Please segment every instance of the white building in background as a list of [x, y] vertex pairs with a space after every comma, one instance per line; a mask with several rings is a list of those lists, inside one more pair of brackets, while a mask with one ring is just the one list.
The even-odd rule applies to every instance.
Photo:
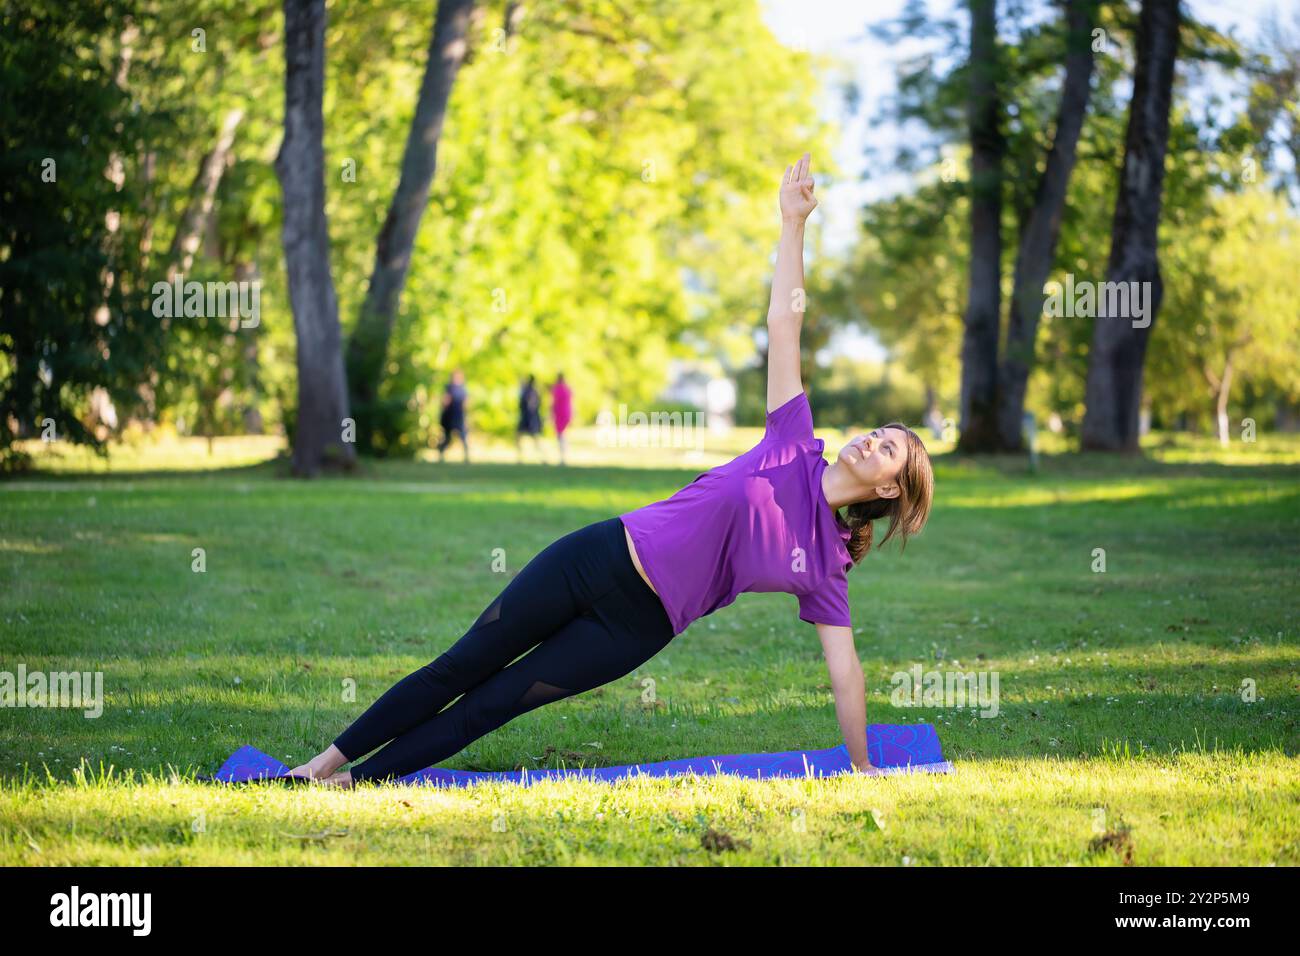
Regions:
[[661, 401], [693, 405], [704, 413], [708, 428], [711, 432], [724, 433], [734, 426], [734, 411], [736, 404], [736, 389], [735, 382], [702, 362], [689, 362], [675, 360], [670, 367], [670, 383], [660, 395]]

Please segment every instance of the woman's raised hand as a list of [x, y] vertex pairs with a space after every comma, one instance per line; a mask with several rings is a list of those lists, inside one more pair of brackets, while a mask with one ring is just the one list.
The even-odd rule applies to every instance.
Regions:
[[784, 220], [796, 222], [802, 224], [818, 203], [814, 195], [814, 182], [810, 175], [810, 154], [806, 153], [793, 165], [786, 169], [779, 195], [781, 213]]

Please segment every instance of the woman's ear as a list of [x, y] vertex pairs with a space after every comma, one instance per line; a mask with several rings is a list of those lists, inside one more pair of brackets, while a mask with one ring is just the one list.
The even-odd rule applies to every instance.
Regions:
[[878, 486], [875, 490], [878, 498], [885, 499], [890, 499], [897, 498], [900, 493], [900, 488], [897, 482], [882, 486]]

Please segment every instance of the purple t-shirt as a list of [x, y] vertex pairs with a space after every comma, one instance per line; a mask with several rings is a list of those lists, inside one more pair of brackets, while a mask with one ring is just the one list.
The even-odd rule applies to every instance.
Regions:
[[798, 595], [800, 619], [812, 623], [851, 626], [846, 575], [853, 563], [846, 546], [852, 533], [826, 501], [821, 485], [824, 441], [813, 437], [812, 415], [806, 395], [802, 392], [767, 415], [765, 435], [755, 447], [727, 463], [702, 474], [672, 497], [620, 515], [630, 534], [643, 567], [666, 608], [676, 636], [694, 620], [732, 603], [741, 592], [784, 592]]

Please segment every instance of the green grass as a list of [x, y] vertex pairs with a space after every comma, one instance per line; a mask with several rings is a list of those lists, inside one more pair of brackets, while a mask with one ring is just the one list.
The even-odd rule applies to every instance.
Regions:
[[[699, 454], [576, 447], [577, 469], [511, 464], [511, 449], [483, 448], [484, 464], [384, 463], [355, 478], [301, 483], [280, 478], [272, 442], [219, 442], [211, 459], [201, 443], [129, 448], [104, 467], [71, 454], [41, 461], [47, 472], [0, 485], [0, 671], [103, 671], [106, 708], [96, 720], [69, 709], [0, 709], [0, 865], [124, 864], [819, 864], [1295, 865], [1300, 863], [1300, 638], [1297, 620], [1300, 444], [1276, 438], [1249, 452], [1181, 441], [1155, 444], [1146, 460], [1054, 455], [1032, 476], [1019, 461], [938, 458], [936, 508], [924, 536], [870, 557], [850, 575], [857, 643], [867, 676], [871, 722], [935, 722], [955, 775], [754, 782], [723, 778], [479, 786], [463, 791], [366, 787], [350, 793], [204, 786], [186, 777], [212, 771], [239, 744], [252, 743], [290, 763], [310, 756], [391, 683], [452, 644], [506, 582], [491, 569], [494, 548], [504, 548], [509, 572], [564, 532], [666, 495], [756, 437], [741, 429]], [[835, 746], [839, 734], [817, 638], [789, 595], [744, 595], [732, 606], [699, 621], [636, 673], [603, 688], [535, 711], [478, 741], [444, 766], [468, 769], [619, 764], [715, 753]], [[928, 669], [998, 672], [1001, 696], [996, 718], [958, 709], [892, 707], [890, 676], [917, 663]], [[641, 703], [643, 677], [656, 681], [657, 704]], [[207, 572], [191, 571], [192, 549], [205, 548]], [[1106, 549], [1106, 573], [1092, 572], [1095, 548]]]

